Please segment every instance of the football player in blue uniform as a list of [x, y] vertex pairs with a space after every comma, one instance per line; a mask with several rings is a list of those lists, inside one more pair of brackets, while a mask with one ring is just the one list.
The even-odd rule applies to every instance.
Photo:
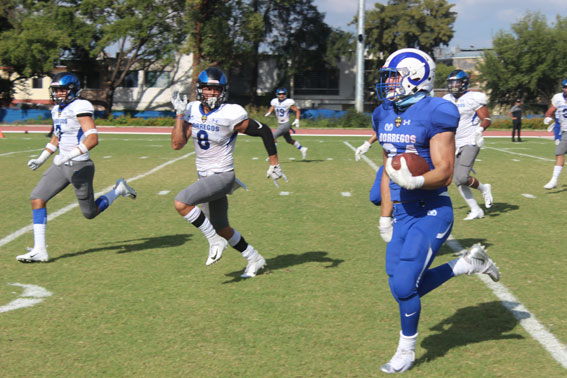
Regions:
[[90, 102], [79, 97], [81, 89], [79, 80], [75, 75], [69, 72], [56, 74], [50, 86], [51, 96], [55, 104], [52, 110], [53, 127], [52, 138], [38, 158], [29, 160], [28, 165], [30, 169], [36, 170], [59, 148], [59, 154], [55, 156], [53, 165], [45, 172], [37, 185], [33, 190], [30, 197], [33, 215], [34, 246], [30, 252], [16, 257], [20, 262], [46, 262], [48, 258], [45, 239], [47, 219], [46, 205], [48, 201], [72, 183], [81, 210], [85, 218], [90, 219], [94, 218], [111, 205], [118, 196], [136, 198], [136, 192], [122, 179], [117, 180], [114, 189], [95, 200], [94, 195], [93, 183], [95, 167], [89, 153], [98, 143], [98, 133], [93, 119], [94, 109]]
[[[418, 49], [400, 49], [389, 56], [380, 72], [380, 79], [376, 87], [378, 97], [383, 103], [375, 109], [372, 117], [373, 127], [379, 142], [382, 146], [385, 165], [382, 181], [382, 196], [380, 226], [381, 237], [388, 243], [386, 251], [386, 271], [391, 292], [399, 305], [401, 330], [398, 348], [391, 360], [380, 368], [385, 373], [400, 373], [412, 367], [414, 363], [419, 320], [421, 309], [421, 297], [456, 275], [476, 273], [486, 273], [495, 281], [499, 280], [499, 271], [480, 244], [473, 245], [464, 255], [438, 267], [430, 269], [433, 260], [450, 233], [453, 225], [453, 209], [446, 187], [451, 183], [455, 156], [455, 133], [459, 120], [459, 111], [455, 105], [446, 100], [428, 96], [433, 87], [435, 72], [435, 64], [430, 56]], [[428, 162], [431, 170], [420, 176], [412, 176], [404, 158], [399, 169], [393, 169], [392, 158], [400, 153], [417, 153]]]

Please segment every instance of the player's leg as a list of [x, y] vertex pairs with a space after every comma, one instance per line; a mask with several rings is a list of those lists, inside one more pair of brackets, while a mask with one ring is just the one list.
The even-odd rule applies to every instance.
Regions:
[[551, 180], [543, 187], [546, 189], [552, 189], [556, 187], [558, 183], [558, 179], [563, 169], [565, 158], [565, 154], [567, 154], [567, 132], [562, 132], [561, 139], [559, 143], [556, 147], [555, 156], [555, 163], [553, 172]]
[[300, 151], [302, 155], [302, 159], [305, 160], [308, 149], [307, 147], [303, 146], [297, 141], [291, 138], [289, 131], [285, 133], [284, 132], [283, 136], [287, 143], [291, 144], [292, 145]]
[[259, 270], [266, 266], [266, 260], [252, 245], [248, 244], [244, 237], [236, 230], [227, 225], [221, 229], [217, 230], [220, 235], [227, 239], [230, 246], [241, 253], [243, 257], [247, 259], [247, 265], [241, 277], [244, 278], [248, 278], [255, 277]]
[[46, 206], [47, 202], [66, 187], [69, 183], [63, 172], [65, 167], [53, 165], [47, 169], [38, 183], [31, 193], [30, 198], [32, 209], [33, 222], [34, 244], [33, 248], [27, 253], [16, 257], [18, 261], [25, 262], [43, 262], [48, 261], [48, 256], [46, 242], [47, 211]]
[[476, 201], [470, 189], [470, 183], [469, 176], [473, 166], [476, 157], [478, 153], [479, 148], [474, 146], [464, 146], [460, 148], [455, 160], [455, 166], [454, 170], [453, 181], [458, 187], [460, 194], [471, 209], [465, 220], [470, 220], [484, 217], [484, 213]]

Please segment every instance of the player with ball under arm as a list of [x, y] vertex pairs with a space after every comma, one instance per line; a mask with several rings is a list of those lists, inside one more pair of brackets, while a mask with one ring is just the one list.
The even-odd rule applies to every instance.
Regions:
[[[390, 55], [380, 70], [380, 78], [376, 88], [378, 97], [383, 103], [374, 110], [372, 118], [373, 128], [382, 147], [385, 164], [381, 187], [382, 196], [380, 226], [380, 235], [387, 242], [386, 255], [386, 271], [391, 292], [398, 304], [401, 326], [398, 348], [390, 361], [380, 368], [385, 373], [400, 373], [412, 367], [414, 362], [422, 297], [453, 277], [461, 274], [486, 273], [495, 281], [499, 280], [499, 271], [480, 244], [474, 244], [464, 255], [438, 267], [430, 268], [437, 253], [450, 234], [453, 224], [453, 209], [446, 187], [451, 183], [455, 156], [455, 133], [459, 120], [459, 112], [455, 105], [441, 98], [430, 97], [428, 93], [432, 90], [435, 76], [435, 64], [429, 55], [417, 49], [408, 48], [399, 50]], [[428, 162], [431, 170], [419, 176], [412, 175], [404, 158], [400, 159], [401, 167], [394, 170], [392, 163], [393, 157], [403, 153], [417, 153]]]

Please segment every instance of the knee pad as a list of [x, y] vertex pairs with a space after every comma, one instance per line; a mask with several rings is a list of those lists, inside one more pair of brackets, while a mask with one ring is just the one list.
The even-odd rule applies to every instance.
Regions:
[[402, 300], [406, 300], [416, 295], [417, 295], [417, 290], [416, 283], [409, 280], [401, 275], [391, 277], [389, 282], [391, 291], [394, 297], [398, 301]]

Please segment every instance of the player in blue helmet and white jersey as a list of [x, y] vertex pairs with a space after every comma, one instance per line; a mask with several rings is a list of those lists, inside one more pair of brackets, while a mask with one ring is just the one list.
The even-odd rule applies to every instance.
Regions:
[[[560, 133], [559, 142], [556, 146], [555, 155], [555, 162], [552, 177], [548, 183], [543, 187], [546, 189], [552, 189], [558, 186], [558, 179], [563, 169], [565, 158], [565, 154], [567, 154], [567, 78], [562, 81], [563, 91], [554, 95], [551, 100], [551, 104], [545, 114], [544, 123], [548, 128], [548, 132]], [[560, 126], [555, 127], [554, 123], [556, 123]]]
[[[300, 111], [293, 99], [287, 97], [287, 88], [278, 88], [276, 91], [276, 98], [272, 99], [270, 103], [270, 107], [268, 111], [265, 115], [267, 118], [274, 110], [277, 119], [278, 125], [277, 129], [273, 132], [273, 137], [275, 141], [279, 136], [283, 136], [287, 143], [291, 144], [301, 152], [303, 161], [304, 159], [305, 161], [308, 148], [302, 145], [291, 137], [290, 132], [292, 126], [299, 128], [300, 126]], [[290, 111], [295, 111], [296, 118], [290, 125]]]
[[471, 188], [479, 190], [483, 196], [486, 209], [490, 208], [493, 203], [493, 198], [490, 184], [483, 184], [475, 177], [471, 175], [476, 157], [484, 143], [483, 132], [490, 126], [491, 121], [487, 106], [487, 98], [485, 93], [469, 91], [469, 75], [461, 70], [455, 70], [448, 75], [447, 83], [449, 92], [443, 98], [455, 104], [460, 112], [460, 119], [455, 137], [456, 147], [456, 154], [453, 181], [458, 188], [461, 195], [471, 210], [463, 220], [479, 219], [484, 217], [484, 212], [480, 207], [474, 197]]
[[72, 183], [81, 210], [86, 219], [94, 218], [111, 205], [118, 196], [136, 198], [136, 192], [122, 179], [117, 180], [114, 189], [95, 200], [94, 195], [93, 182], [95, 170], [94, 164], [90, 157], [89, 151], [98, 144], [98, 133], [93, 119], [94, 109], [90, 102], [79, 97], [81, 89], [79, 80], [75, 75], [69, 72], [56, 74], [50, 86], [51, 96], [55, 104], [52, 110], [53, 127], [52, 138], [38, 158], [32, 159], [28, 162], [29, 169], [36, 170], [59, 148], [59, 154], [55, 156], [53, 165], [46, 171], [30, 195], [33, 215], [34, 245], [30, 252], [16, 257], [20, 262], [44, 262], [48, 260], [45, 237], [47, 220], [47, 202]]
[[219, 261], [228, 245], [239, 251], [248, 262], [242, 277], [247, 278], [256, 276], [257, 272], [266, 265], [266, 261], [252, 245], [248, 244], [238, 231], [230, 226], [228, 218], [228, 201], [227, 196], [240, 186], [246, 187], [235, 176], [233, 154], [238, 132], [253, 136], [262, 137], [269, 156], [270, 164], [267, 175], [275, 181], [281, 178], [286, 179], [278, 163], [277, 153], [271, 131], [267, 126], [249, 118], [245, 109], [241, 105], [225, 103], [228, 93], [228, 79], [218, 67], [210, 67], [199, 74], [197, 82], [197, 101], [187, 103], [187, 96], [181, 98], [176, 92], [171, 100], [177, 115], [171, 138], [172, 148], [176, 150], [182, 149], [192, 136], [196, 157], [196, 164], [198, 180], [178, 193], [175, 198], [174, 205], [179, 214], [201, 231], [209, 241], [209, 253], [206, 262], [207, 266]]
[[[447, 187], [452, 179], [455, 150], [454, 136], [459, 122], [459, 112], [455, 105], [445, 99], [430, 97], [428, 93], [432, 90], [435, 76], [435, 64], [429, 56], [420, 50], [410, 48], [399, 50], [390, 55], [381, 69], [379, 82], [376, 86], [378, 98], [384, 102], [374, 110], [372, 120], [378, 141], [382, 145], [385, 167], [382, 179], [382, 196], [380, 226], [381, 237], [387, 242], [386, 255], [386, 272], [389, 278], [390, 289], [399, 306], [401, 330], [398, 348], [390, 361], [380, 368], [385, 373], [400, 373], [412, 367], [414, 362], [422, 297], [456, 275], [476, 273], [488, 273], [494, 281], [500, 279], [498, 270], [480, 245], [475, 245], [462, 256], [435, 268], [430, 268], [434, 258], [451, 231], [453, 224], [453, 210]], [[401, 159], [401, 167], [397, 170], [392, 167], [392, 158], [400, 153], [417, 153], [428, 162], [431, 170], [420, 176], [412, 176], [404, 159]]]

